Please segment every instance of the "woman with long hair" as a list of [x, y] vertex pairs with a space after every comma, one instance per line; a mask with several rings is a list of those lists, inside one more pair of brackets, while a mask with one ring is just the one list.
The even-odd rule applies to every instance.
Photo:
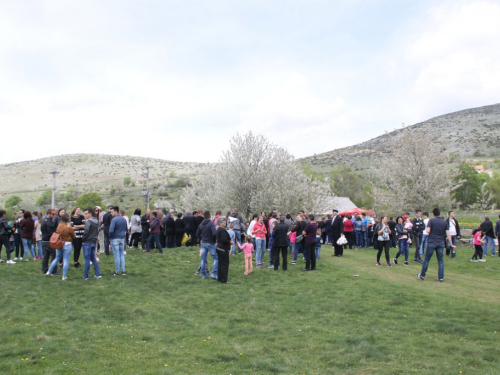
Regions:
[[76, 237], [75, 233], [73, 229], [70, 225], [70, 218], [67, 213], [63, 213], [60, 217], [61, 217], [61, 222], [57, 227], [56, 231], [60, 236], [63, 243], [62, 249], [56, 249], [56, 259], [52, 262], [46, 275], [52, 275], [53, 270], [62, 259], [63, 261], [63, 272], [62, 279], [63, 281], [67, 279], [67, 273], [69, 266], [69, 261], [72, 249], [72, 242]]
[[264, 266], [263, 261], [263, 257], [265, 252], [266, 238], [267, 231], [264, 222], [264, 218], [261, 214], [258, 218], [257, 222], [253, 225], [252, 235], [255, 235], [256, 249], [256, 268], [260, 268]]
[[380, 262], [380, 258], [383, 250], [385, 251], [385, 255], [387, 267], [391, 267], [389, 253], [391, 237], [391, 231], [389, 226], [387, 222], [388, 220], [387, 216], [381, 216], [381, 222], [376, 224], [374, 230], [377, 237], [377, 244], [378, 250], [377, 257], [377, 261], [376, 265], [381, 266]]
[[130, 227], [131, 235], [129, 245], [130, 246], [136, 249], [141, 238], [142, 231], [141, 220], [141, 209], [137, 208], [132, 216], [130, 220]]
[[343, 245], [345, 249], [348, 245], [351, 250], [354, 243], [354, 225], [351, 219], [351, 215], [350, 214], [346, 214], [344, 218], [343, 227], [344, 225], [344, 233], [345, 237], [348, 242], [347, 244]]
[[394, 264], [397, 265], [399, 256], [403, 254], [405, 255], [405, 260], [404, 265], [408, 266], [409, 244], [408, 245], [409, 232], [405, 229], [402, 216], [399, 216], [396, 221], [397, 222], [396, 229], [398, 240], [399, 250], [396, 256], [393, 260]]

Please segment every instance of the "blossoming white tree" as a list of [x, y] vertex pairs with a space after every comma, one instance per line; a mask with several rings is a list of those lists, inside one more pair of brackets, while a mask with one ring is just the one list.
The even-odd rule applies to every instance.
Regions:
[[271, 143], [263, 135], [255, 135], [251, 132], [242, 136], [238, 134], [231, 139], [229, 150], [223, 153], [220, 163], [207, 165], [205, 169], [200, 172], [192, 185], [184, 189], [181, 199], [182, 208], [188, 209], [199, 208], [212, 210], [238, 208], [244, 217], [248, 217], [253, 213], [275, 209], [284, 213], [293, 213], [303, 209], [309, 212], [324, 212], [326, 203], [326, 198], [333, 195], [329, 186], [321, 181], [313, 180], [304, 174], [300, 166], [286, 150]]
[[389, 144], [387, 148], [388, 152], [374, 162], [378, 184], [373, 189], [375, 208], [384, 212], [399, 213], [407, 210], [412, 211], [416, 209], [431, 210], [434, 206], [449, 207], [450, 203], [450, 194], [453, 184], [447, 158], [439, 149], [433, 148], [429, 134], [419, 129], [405, 128], [395, 134], [388, 140]]

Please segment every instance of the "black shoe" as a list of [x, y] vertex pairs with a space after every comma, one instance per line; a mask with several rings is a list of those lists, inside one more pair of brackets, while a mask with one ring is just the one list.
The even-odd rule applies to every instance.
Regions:
[[113, 276], [117, 276], [120, 274], [116, 272], [115, 272], [111, 275]]
[[393, 258], [393, 261], [396, 266], [398, 263], [397, 258]]
[[61, 276], [61, 274], [57, 272], [53, 272], [55, 273], [52, 273], [52, 275], [57, 276]]
[[125, 271], [122, 271], [121, 275], [123, 276], [127, 276], [126, 275]]
[[404, 263], [405, 266], [408, 266], [409, 264], [406, 260]]

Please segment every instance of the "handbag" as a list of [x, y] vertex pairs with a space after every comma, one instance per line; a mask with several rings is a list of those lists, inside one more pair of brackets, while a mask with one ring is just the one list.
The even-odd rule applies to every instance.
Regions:
[[184, 232], [181, 242], [181, 244], [184, 245], [190, 240], [190, 237], [185, 233]]
[[59, 233], [55, 232], [51, 235], [49, 242], [49, 247], [53, 249], [61, 249], [63, 246], [63, 242]]
[[303, 235], [298, 235], [300, 236], [296, 236], [295, 241], [295, 243], [300, 243], [303, 239]]
[[348, 243], [348, 242], [344, 235], [340, 235], [342, 236], [337, 240], [337, 244], [340, 245], [344, 245]]

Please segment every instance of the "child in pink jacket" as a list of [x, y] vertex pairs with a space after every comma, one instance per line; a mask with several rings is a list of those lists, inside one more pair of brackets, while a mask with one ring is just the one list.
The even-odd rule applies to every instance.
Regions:
[[238, 241], [238, 247], [244, 252], [245, 266], [245, 271], [244, 275], [248, 275], [248, 274], [253, 272], [252, 257], [252, 253], [254, 252], [254, 248], [252, 242], [252, 236], [246, 236], [246, 240], [247, 242], [242, 246]]

